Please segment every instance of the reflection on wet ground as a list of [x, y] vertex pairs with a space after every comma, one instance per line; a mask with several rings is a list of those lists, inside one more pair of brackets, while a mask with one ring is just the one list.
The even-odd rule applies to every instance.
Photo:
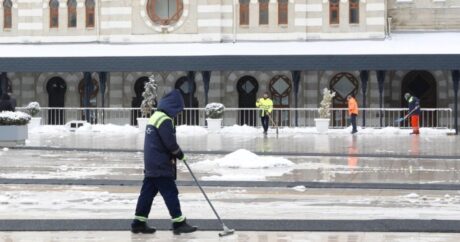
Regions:
[[[347, 157], [284, 157], [294, 162], [295, 166], [263, 169], [244, 169], [222, 168], [195, 166], [200, 161], [217, 159], [223, 157], [219, 155], [193, 155], [189, 155], [189, 161], [199, 177], [210, 180], [219, 172], [229, 174], [243, 174], [247, 172], [253, 174], [260, 173], [261, 180], [276, 181], [300, 181], [388, 183], [460, 183], [460, 163], [456, 160], [411, 159]], [[86, 152], [63, 151], [8, 150], [0, 152], [1, 161], [0, 165], [1, 171], [0, 178], [29, 178], [44, 179], [48, 178], [61, 179], [116, 179], [141, 180], [143, 173], [143, 153], [138, 152], [124, 153]], [[191, 179], [184, 165], [179, 165], [179, 179], [186, 180]]]
[[[261, 134], [240, 134], [234, 135], [230, 134], [184, 135], [178, 134], [178, 140], [184, 150], [223, 150], [232, 151], [242, 148], [255, 152], [310, 152], [356, 154], [377, 154], [390, 155], [394, 154], [417, 155], [441, 155], [460, 156], [460, 137], [456, 136], [422, 134], [418, 136], [413, 136], [402, 134], [398, 135], [372, 134], [360, 134], [356, 135], [334, 134], [322, 135], [316, 134], [288, 133], [284, 134], [281, 130], [280, 135], [272, 133], [265, 137]], [[141, 132], [124, 134], [116, 133], [112, 134], [102, 133], [66, 133], [30, 133], [27, 145], [32, 146], [64, 147], [77, 148], [122, 149], [143, 149], [144, 136]]]

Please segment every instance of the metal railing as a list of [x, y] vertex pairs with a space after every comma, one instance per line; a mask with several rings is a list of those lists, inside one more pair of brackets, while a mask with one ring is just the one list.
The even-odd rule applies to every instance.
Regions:
[[[63, 125], [72, 120], [85, 120], [93, 124], [114, 124], [123, 125], [128, 124], [133, 125], [137, 125], [137, 118], [142, 116], [139, 108], [76, 108], [72, 107], [64, 108], [57, 108], [43, 107], [37, 116], [42, 117], [42, 124], [53, 125]], [[407, 114], [408, 108], [366, 108], [360, 110], [358, 118], [358, 126], [375, 127], [384, 127], [393, 126], [407, 128], [411, 125], [408, 120], [398, 123], [394, 121]], [[272, 119], [281, 127], [307, 127], [315, 125], [314, 119], [319, 118], [318, 108], [278, 108], [273, 110]], [[255, 108], [226, 108], [224, 113], [223, 122], [223, 126], [238, 125], [260, 126], [259, 110]], [[420, 123], [421, 127], [448, 128], [452, 128], [452, 109], [448, 108], [435, 108], [431, 109], [421, 109]], [[205, 108], [186, 108], [183, 112], [175, 118], [176, 125], [195, 125], [206, 126]], [[333, 108], [331, 111], [331, 122], [330, 124], [332, 128], [341, 128], [349, 126], [349, 118], [347, 108]], [[24, 108], [18, 108], [18, 110], [24, 110]]]

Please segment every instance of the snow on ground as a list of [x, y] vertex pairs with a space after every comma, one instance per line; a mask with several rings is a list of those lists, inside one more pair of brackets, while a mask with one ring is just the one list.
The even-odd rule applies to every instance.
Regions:
[[[218, 210], [221, 216], [230, 219], [292, 219], [305, 218], [328, 219], [395, 219], [459, 219], [460, 203], [460, 194], [456, 191], [419, 191], [420, 197], [411, 199], [406, 198], [407, 191], [388, 190], [308, 189], [302, 192], [284, 188], [249, 188], [242, 190], [223, 188], [208, 188], [206, 190], [209, 197]], [[28, 185], [0, 185], [1, 192], [0, 197], [0, 219], [9, 219], [13, 217], [19, 219], [29, 219], [33, 218], [50, 219], [56, 218], [75, 219], [93, 218], [102, 216], [107, 219], [116, 218], [132, 218], [135, 206], [139, 193], [139, 187], [95, 186], [47, 186], [26, 184]], [[204, 219], [209, 218], [215, 218], [205, 201], [202, 195], [196, 187], [181, 187], [181, 204], [187, 217]], [[153, 219], [169, 217], [162, 198], [156, 198], [154, 202], [151, 215]]]
[[196, 136], [207, 135], [208, 133], [207, 129], [203, 127], [199, 126], [180, 125], [176, 127], [176, 135], [181, 136]]
[[86, 124], [76, 130], [75, 132], [77, 133], [92, 132], [105, 133], [109, 134], [114, 133], [138, 133], [139, 131], [140, 130], [136, 127], [127, 124], [125, 125], [117, 125], [111, 124], [101, 125], [97, 124], [97, 125]]
[[69, 131], [66, 125], [42, 125], [39, 127], [29, 130], [30, 133], [47, 134], [51, 134], [49, 135], [55, 134], [78, 133], [76, 134], [84, 133], [89, 133], [93, 132], [96, 133], [109, 134], [116, 133], [118, 134], [123, 133], [127, 134], [134, 133], [139, 133], [139, 128], [129, 125], [121, 125], [107, 124], [103, 125], [99, 124], [91, 125], [93, 124], [84, 124], [82, 127], [78, 128], [75, 132]]
[[267, 177], [280, 176], [293, 170], [295, 164], [291, 161], [281, 157], [259, 156], [249, 151], [242, 149], [240, 149], [223, 157], [212, 160], [206, 160], [197, 162], [192, 165], [195, 170], [217, 173], [217, 175], [205, 176], [201, 179], [208, 180], [247, 180], [251, 181], [260, 180], [266, 180]]
[[[110, 124], [102, 125], [98, 124], [96, 125], [87, 124], [77, 129], [74, 133], [85, 133], [92, 132], [104, 134], [120, 133], [129, 134], [143, 134], [137, 127], [128, 125], [118, 125]], [[262, 134], [262, 128], [243, 125], [224, 126], [218, 133], [222, 135], [239, 136], [252, 136]], [[411, 129], [403, 129], [396, 127], [374, 128], [366, 128], [358, 127], [358, 135], [366, 134], [367, 135], [384, 135], [388, 136], [401, 135], [407, 135], [412, 132]], [[197, 136], [208, 135], [208, 131], [206, 127], [197, 126], [181, 125], [176, 127], [176, 132], [178, 136]], [[43, 125], [28, 131], [32, 133], [49, 134], [70, 133], [65, 125]], [[315, 127], [284, 127], [279, 129], [279, 135], [319, 134]], [[447, 129], [421, 128], [421, 135], [445, 135], [448, 133], [454, 132], [455, 130]], [[339, 134], [348, 135], [351, 131], [351, 127], [340, 129], [329, 129], [327, 134]], [[276, 129], [270, 128], [268, 133], [274, 133]]]

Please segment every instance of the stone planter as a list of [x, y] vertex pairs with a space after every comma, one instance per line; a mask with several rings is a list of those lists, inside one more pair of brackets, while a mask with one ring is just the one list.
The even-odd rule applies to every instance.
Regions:
[[147, 129], [146, 128], [149, 118], [137, 118], [138, 126], [139, 130], [143, 132]]
[[27, 125], [22, 125], [18, 126], [14, 125], [9, 125], [5, 126], [0, 126], [0, 144], [5, 145], [25, 144], [25, 141], [28, 137], [28, 132]]
[[39, 117], [32, 117], [28, 124], [28, 130], [29, 130], [39, 127], [41, 124], [41, 119], [43, 118]]
[[315, 126], [317, 130], [320, 134], [325, 133], [328, 131], [328, 130], [330, 119], [326, 119], [318, 118], [319, 119], [314, 119], [315, 121]]
[[208, 131], [213, 132], [220, 131], [222, 126], [222, 119], [208, 119], [210, 118], [206, 119], [207, 123]]

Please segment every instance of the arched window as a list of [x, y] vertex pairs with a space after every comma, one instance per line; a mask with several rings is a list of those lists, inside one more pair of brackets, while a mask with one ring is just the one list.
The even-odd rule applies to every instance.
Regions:
[[338, 24], [340, 23], [339, 19], [340, 15], [339, 16], [340, 9], [339, 4], [340, 6], [340, 0], [329, 0], [329, 20], [330, 24]]
[[[333, 108], [347, 108], [347, 99], [346, 99], [348, 95], [357, 96], [359, 89], [359, 83], [356, 77], [350, 73], [342, 72], [337, 74], [331, 79], [330, 84], [330, 89], [336, 93], [336, 94], [333, 100]], [[347, 111], [336, 111], [332, 112], [332, 120], [333, 126], [337, 126], [342, 127], [346, 125]]]
[[[199, 105], [198, 99], [195, 96], [196, 89], [196, 85], [195, 81], [190, 82], [188, 76], [183, 76], [178, 79], [175, 84], [175, 89], [178, 89], [182, 95], [184, 100], [184, 104], [186, 108], [197, 108]], [[183, 112], [176, 117], [176, 123], [179, 125], [185, 124], [190, 125], [199, 125], [199, 112], [196, 110], [188, 110]]]
[[250, 0], [239, 0], [240, 7], [239, 10], [239, 15], [240, 13], [239, 19], [240, 25], [249, 25], [249, 4]]
[[149, 0], [147, 4], [147, 12], [151, 20], [155, 23], [161, 25], [170, 25], [174, 24], [179, 20], [182, 15], [183, 11], [183, 0]]
[[[48, 95], [48, 107], [61, 108], [65, 106], [65, 95], [67, 88], [66, 82], [60, 77], [55, 76], [47, 81], [46, 88]], [[48, 109], [48, 119], [47, 123], [51, 125], [62, 125], [66, 123], [64, 109]]]
[[341, 107], [346, 106], [347, 101], [346, 99], [348, 95], [351, 95], [356, 96], [358, 93], [359, 82], [358, 81], [351, 73], [342, 72], [337, 74], [331, 79], [330, 84], [330, 89], [336, 93], [336, 94], [334, 98], [334, 106], [337, 107]]
[[49, 2], [50, 12], [50, 28], [58, 28], [59, 26], [59, 1], [57, 0], [52, 0]]
[[269, 0], [259, 0], [259, 25], [268, 25], [269, 19]]
[[4, 0], [3, 4], [4, 12], [4, 29], [11, 29], [12, 27], [12, 1], [10, 0]]
[[278, 24], [280, 25], [284, 25], [288, 24], [288, 0], [278, 0]]
[[95, 1], [93, 0], [86, 0], [85, 2], [86, 14], [85, 19], [86, 17], [86, 27], [89, 28], [93, 28], [95, 25]]
[[349, 0], [349, 20], [350, 24], [358, 24], [359, 22], [359, 0]]
[[[292, 84], [289, 78], [284, 75], [275, 75], [271, 80], [269, 85], [269, 89], [273, 100], [274, 108], [286, 108], [290, 107], [290, 96], [292, 88]], [[273, 112], [273, 117], [276, 121], [277, 124], [282, 125], [290, 125], [290, 118], [289, 111], [284, 110], [284, 111]]]
[[77, 25], [77, 4], [76, 0], [68, 0], [67, 4], [68, 8], [68, 27], [71, 28], [75, 28]]
[[[255, 107], [257, 96], [258, 88], [259, 86], [257, 81], [254, 77], [250, 76], [243, 76], [238, 80], [237, 84], [237, 88], [239, 97], [238, 102], [238, 108], [257, 108]], [[240, 110], [239, 115], [238, 124], [241, 125], [247, 124], [245, 125], [256, 126], [257, 124], [257, 117], [258, 112], [251, 110]]]

